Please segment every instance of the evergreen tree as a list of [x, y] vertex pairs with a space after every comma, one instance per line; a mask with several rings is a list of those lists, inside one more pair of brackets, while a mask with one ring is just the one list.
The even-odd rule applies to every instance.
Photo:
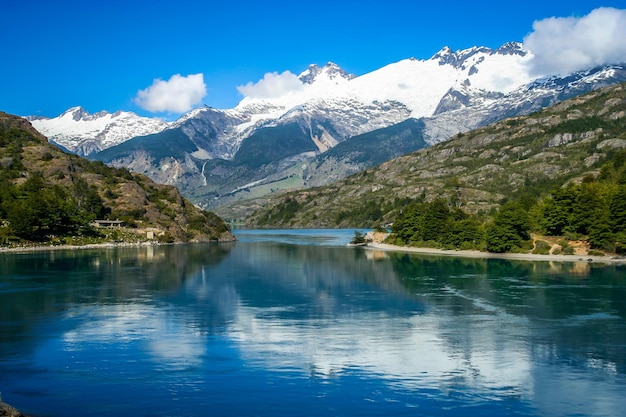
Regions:
[[620, 185], [616, 191], [612, 196], [609, 206], [610, 217], [609, 218], [611, 228], [613, 232], [617, 233], [622, 232], [626, 232], [626, 184], [624, 185]]
[[458, 208], [450, 208], [447, 202], [441, 199], [437, 199], [432, 202], [415, 202], [407, 205], [392, 227], [393, 236], [400, 244], [425, 244], [430, 245], [435, 244], [442, 247], [458, 248], [465, 247], [477, 248], [483, 241], [483, 235], [480, 222]]
[[500, 210], [495, 215], [492, 222], [487, 229], [486, 235], [487, 251], [499, 253], [507, 252], [516, 247], [520, 247], [522, 242], [529, 239], [530, 221], [528, 213], [519, 202], [507, 202], [501, 206]]
[[614, 235], [611, 231], [607, 221], [599, 221], [591, 226], [589, 230], [589, 242], [592, 248], [602, 249], [611, 252], [615, 252], [615, 240]]
[[448, 227], [450, 212], [447, 205], [443, 199], [437, 199], [426, 205], [423, 215], [419, 222], [420, 222], [421, 235], [419, 240], [426, 241], [441, 241], [448, 233]]
[[572, 214], [574, 204], [577, 198], [577, 193], [573, 187], [559, 188], [552, 191], [550, 196], [545, 199], [543, 205], [543, 214], [541, 223], [545, 228], [547, 235], [559, 236], [563, 235], [565, 229], [570, 225]]
[[521, 244], [521, 238], [511, 229], [495, 223], [491, 223], [487, 228], [485, 237], [487, 246], [486, 247], [489, 252], [498, 253], [502, 253], [510, 251], [513, 248]]
[[601, 184], [597, 182], [585, 182], [575, 188], [576, 197], [572, 206], [572, 210], [569, 224], [565, 229], [566, 232], [572, 232], [587, 235], [595, 223], [603, 221], [608, 217], [608, 203], [604, 197]]

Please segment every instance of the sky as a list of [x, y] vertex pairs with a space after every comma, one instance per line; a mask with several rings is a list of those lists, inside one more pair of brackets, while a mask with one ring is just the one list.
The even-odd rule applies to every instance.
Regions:
[[626, 1], [602, 1], [586, 0], [502, 2], [485, 1], [347, 0], [286, 1], [154, 0], [62, 1], [0, 0], [0, 38], [2, 42], [0, 68], [0, 110], [11, 114], [55, 117], [73, 106], [82, 106], [89, 112], [125, 110], [148, 116], [171, 120], [195, 107], [206, 105], [218, 108], [232, 108], [245, 96], [262, 90], [283, 88], [311, 64], [335, 63], [348, 72], [358, 76], [406, 58], [428, 59], [446, 45], [455, 51], [476, 46], [498, 47], [507, 42], [518, 41], [538, 53], [533, 66], [537, 74], [563, 72], [608, 61], [626, 62]]

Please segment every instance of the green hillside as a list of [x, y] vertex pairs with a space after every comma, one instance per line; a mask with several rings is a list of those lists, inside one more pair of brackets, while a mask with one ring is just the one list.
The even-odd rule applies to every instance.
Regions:
[[[489, 226], [498, 220], [499, 210], [505, 202], [521, 204], [530, 224], [520, 235], [523, 241], [531, 233], [569, 234], [570, 238], [588, 238], [599, 231], [577, 222], [573, 213], [581, 211], [600, 219], [595, 226], [604, 225], [604, 243], [595, 243], [608, 249], [610, 239], [614, 250], [622, 219], [610, 210], [616, 208], [624, 186], [623, 161], [626, 144], [626, 87], [623, 83], [572, 99], [531, 115], [509, 119], [453, 138], [445, 142], [387, 162], [328, 186], [288, 193], [271, 200], [248, 219], [249, 224], [264, 227], [361, 227], [406, 220], [407, 209], [426, 210], [433, 208], [416, 206], [441, 201], [450, 213], [435, 210], [436, 216], [451, 217], [457, 221], [470, 220], [477, 223], [482, 245]], [[559, 193], [568, 193], [570, 200], [588, 199], [589, 206], [562, 206], [567, 224], [551, 225], [550, 203], [567, 199]], [[412, 236], [413, 241], [431, 239], [427, 236]], [[453, 229], [446, 229], [446, 233], [455, 233]]]
[[[233, 240], [227, 225], [215, 214], [198, 209], [180, 195], [176, 188], [155, 183], [143, 175], [134, 174], [125, 169], [117, 169], [73, 155], [68, 154], [49, 144], [26, 120], [0, 112], [0, 246], [20, 245], [31, 242], [56, 244], [95, 243], [110, 241], [137, 242], [151, 239], [167, 242], [223, 240]], [[95, 227], [94, 220], [120, 220], [124, 227], [112, 229]]]

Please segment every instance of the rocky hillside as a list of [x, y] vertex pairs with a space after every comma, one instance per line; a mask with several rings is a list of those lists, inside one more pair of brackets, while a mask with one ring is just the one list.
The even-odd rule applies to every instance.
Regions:
[[452, 136], [509, 117], [527, 114], [571, 97], [606, 86], [626, 81], [626, 68], [622, 65], [609, 65], [560, 76], [537, 77], [528, 73], [527, 62], [531, 55], [517, 43], [509, 43], [495, 50], [479, 47], [454, 52], [445, 48], [428, 60], [406, 59], [357, 77], [351, 76], [332, 63], [320, 68], [311, 67], [299, 76], [300, 83], [294, 91], [277, 96], [247, 96], [233, 109], [220, 110], [206, 107], [192, 111], [159, 133], [135, 138], [89, 156], [111, 165], [142, 173], [159, 182], [177, 186], [184, 195], [200, 206], [222, 212], [222, 207], [237, 205], [242, 201], [280, 191], [328, 184], [381, 162], [447, 139]]
[[227, 225], [215, 214], [199, 209], [182, 197], [175, 187], [155, 183], [144, 175], [134, 174], [126, 169], [111, 168], [100, 162], [93, 162], [77, 156], [68, 154], [53, 146], [24, 119], [0, 112], [0, 244], [30, 241], [63, 243], [77, 236], [89, 236], [106, 240], [126, 240], [129, 236], [108, 230], [104, 233], [94, 227], [94, 221], [108, 219], [122, 221], [126, 231], [143, 238], [171, 242], [194, 241], [226, 241], [234, 239]]
[[554, 187], [589, 176], [598, 177], [600, 166], [614, 155], [615, 151], [626, 147], [626, 84], [619, 84], [568, 100], [554, 106], [527, 116], [511, 118], [467, 133], [459, 134], [447, 141], [379, 165], [328, 186], [288, 193], [269, 200], [248, 204], [249, 210], [264, 204], [247, 220], [250, 225], [269, 227], [346, 227], [367, 226], [393, 221], [408, 201], [419, 198], [429, 201], [439, 197], [452, 201], [469, 213], [488, 213], [499, 206], [503, 200], [529, 193], [535, 196], [545, 195]]

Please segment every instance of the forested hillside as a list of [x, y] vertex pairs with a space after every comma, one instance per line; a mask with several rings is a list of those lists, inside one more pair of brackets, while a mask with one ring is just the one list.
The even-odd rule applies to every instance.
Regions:
[[626, 86], [622, 84], [581, 96], [528, 116], [509, 119], [453, 138], [441, 144], [398, 158], [326, 187], [289, 193], [273, 200], [249, 219], [250, 224], [266, 227], [358, 227], [394, 223], [392, 240], [405, 244], [427, 244], [445, 247], [475, 247], [497, 252], [528, 249], [530, 234], [564, 237], [564, 242], [579, 239], [587, 241], [592, 247], [612, 252], [623, 252], [626, 191], [626, 177], [624, 165], [626, 142]]
[[[431, 202], [417, 200], [406, 206], [393, 224], [393, 232], [386, 242], [400, 245], [440, 247], [450, 249], [477, 249], [500, 253], [514, 251], [533, 251], [537, 253], [547, 253], [553, 250], [553, 242], [559, 245], [555, 248], [561, 253], [572, 254], [574, 249], [570, 242], [575, 241], [588, 243], [589, 248], [611, 253], [626, 253], [626, 150], [619, 150], [601, 166], [598, 176], [585, 176], [581, 182], [571, 182], [563, 187], [554, 187], [543, 199], [527, 193], [503, 203], [498, 210], [487, 215], [470, 214], [442, 199], [437, 199]], [[530, 235], [535, 235], [536, 239], [532, 240]]]
[[[52, 146], [26, 120], [0, 112], [0, 245], [12, 245], [27, 242], [65, 243], [138, 240], [145, 239], [149, 231], [156, 240], [168, 242], [183, 241], [228, 240], [233, 239], [227, 226], [219, 217], [210, 212], [202, 211], [183, 198], [174, 187], [156, 184], [143, 175], [134, 174], [125, 169], [110, 168], [103, 164], [65, 153]], [[100, 230], [94, 227], [95, 219], [104, 220], [108, 219], [121, 221], [124, 228]]]

